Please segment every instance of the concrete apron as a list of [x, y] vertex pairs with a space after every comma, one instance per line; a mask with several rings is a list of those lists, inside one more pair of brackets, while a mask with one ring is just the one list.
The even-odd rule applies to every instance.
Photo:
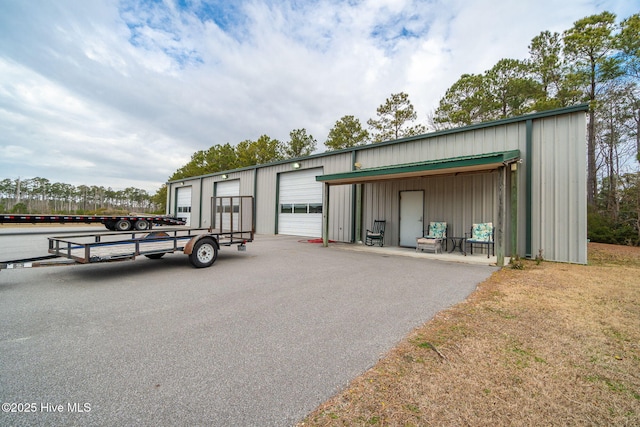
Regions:
[[[333, 247], [337, 249], [366, 252], [374, 254], [402, 256], [436, 260], [469, 264], [497, 266], [497, 257], [493, 256], [487, 257], [486, 253], [476, 253], [472, 255], [468, 252], [466, 256], [457, 250], [451, 253], [445, 251], [436, 254], [432, 252], [422, 251], [416, 251], [415, 248], [410, 248], [394, 246], [367, 246], [361, 243], [349, 244], [351, 243], [330, 243], [328, 247]], [[505, 265], [509, 264], [510, 258], [505, 256]]]

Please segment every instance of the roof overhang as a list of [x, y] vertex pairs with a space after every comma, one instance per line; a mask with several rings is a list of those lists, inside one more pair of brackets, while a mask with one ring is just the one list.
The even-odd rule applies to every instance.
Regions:
[[316, 177], [317, 181], [333, 185], [352, 184], [377, 181], [414, 178], [427, 176], [492, 170], [517, 161], [520, 157], [520, 150], [510, 150], [512, 151], [499, 152], [450, 158], [412, 163], [386, 166], [366, 169], [361, 169], [343, 173], [321, 175]]

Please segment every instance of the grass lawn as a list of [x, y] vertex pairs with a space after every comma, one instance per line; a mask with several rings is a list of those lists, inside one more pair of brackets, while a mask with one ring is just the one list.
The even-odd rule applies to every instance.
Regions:
[[640, 248], [625, 247], [590, 243], [589, 248], [589, 264], [585, 266], [560, 263], [525, 261], [523, 270], [505, 268], [495, 273], [464, 302], [438, 314], [434, 319], [414, 331], [372, 368], [350, 383], [346, 389], [319, 407], [298, 425], [311, 426], [442, 426], [586, 426], [640, 426]]

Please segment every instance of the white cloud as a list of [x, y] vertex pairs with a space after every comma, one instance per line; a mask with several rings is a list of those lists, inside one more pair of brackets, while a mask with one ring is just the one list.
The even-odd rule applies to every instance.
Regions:
[[347, 114], [356, 116], [364, 124], [391, 93], [407, 91], [422, 120], [434, 108], [448, 87], [464, 73], [482, 73], [502, 58], [525, 58], [529, 41], [542, 30], [563, 31], [580, 18], [609, 9], [623, 18], [638, 11], [629, 2], [576, 0], [558, 3], [554, 0], [527, 1], [459, 0], [389, 0], [298, 2], [246, 0], [232, 3], [218, 0], [193, 2], [193, 10], [186, 10], [173, 1], [149, 2], [63, 0], [54, 2], [0, 2], [0, 155], [0, 178], [43, 176], [53, 181], [117, 187], [138, 186], [152, 192], [197, 151], [228, 142], [233, 144], [265, 134], [286, 141], [292, 129], [305, 128], [321, 143], [336, 120]]

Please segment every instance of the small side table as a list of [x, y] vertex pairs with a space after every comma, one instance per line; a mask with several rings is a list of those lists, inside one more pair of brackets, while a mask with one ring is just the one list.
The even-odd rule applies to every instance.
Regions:
[[449, 253], [453, 253], [456, 248], [462, 253], [466, 255], [465, 246], [464, 248], [465, 244], [466, 237], [447, 237], [447, 239], [451, 240], [452, 244], [451, 250], [449, 250]]

